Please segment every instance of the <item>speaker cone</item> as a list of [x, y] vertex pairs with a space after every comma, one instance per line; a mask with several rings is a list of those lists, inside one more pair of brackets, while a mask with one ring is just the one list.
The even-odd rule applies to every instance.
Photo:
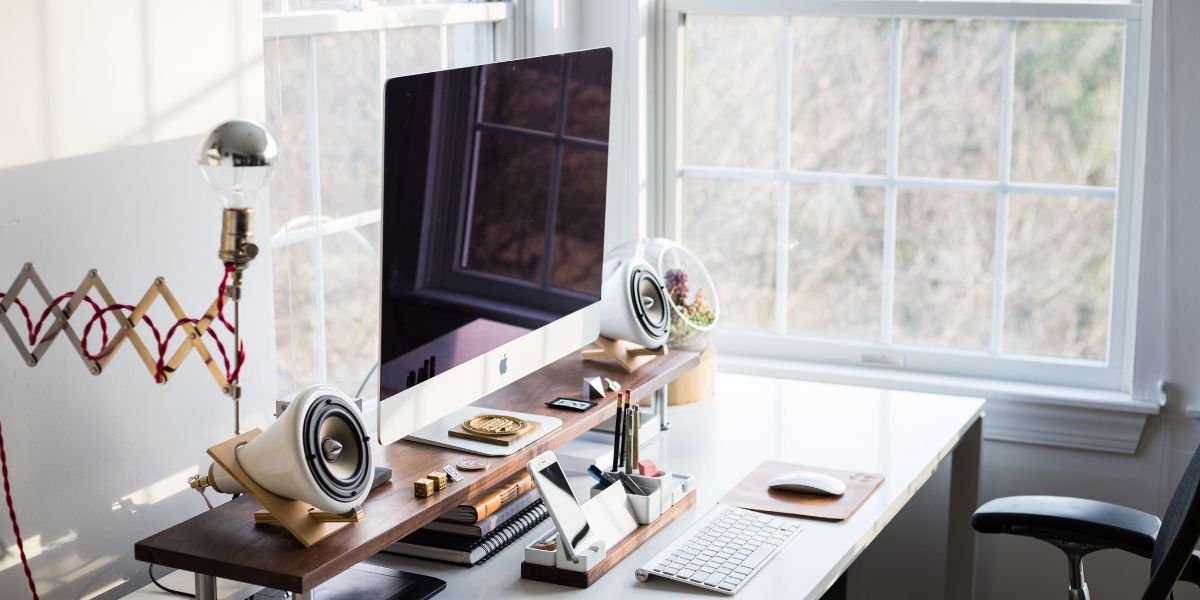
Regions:
[[647, 267], [637, 266], [632, 270], [629, 285], [633, 310], [639, 325], [643, 329], [653, 338], [666, 337], [669, 328], [666, 293], [656, 274]]
[[319, 487], [329, 496], [344, 501], [352, 499], [362, 493], [371, 484], [371, 475], [367, 458], [370, 450], [367, 446], [368, 436], [359, 419], [334, 396], [322, 396], [313, 403], [305, 418], [303, 440], [305, 459]]

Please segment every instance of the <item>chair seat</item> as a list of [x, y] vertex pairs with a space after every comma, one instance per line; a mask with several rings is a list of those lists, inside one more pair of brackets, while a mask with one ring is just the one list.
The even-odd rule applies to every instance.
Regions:
[[1061, 542], [1090, 545], [1102, 548], [1117, 548], [1149, 558], [1152, 554], [1160, 522], [1156, 516], [1137, 510], [1109, 503], [1077, 498], [1050, 496], [1015, 496], [991, 500], [979, 508], [973, 515], [972, 526], [981, 533], [1005, 533]]

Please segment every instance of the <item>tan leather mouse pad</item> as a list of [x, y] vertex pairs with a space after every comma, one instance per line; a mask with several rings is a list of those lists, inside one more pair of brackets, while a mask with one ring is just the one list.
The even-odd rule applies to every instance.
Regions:
[[[837, 521], [844, 520], [854, 513], [883, 480], [883, 475], [879, 474], [837, 470], [819, 467], [793, 464], [770, 460], [762, 463], [733, 488], [719, 502], [723, 504], [752, 510]], [[812, 494], [780, 491], [769, 489], [768, 482], [779, 475], [797, 471], [810, 471], [824, 473], [838, 478], [846, 484], [846, 490], [842, 496], [823, 496]]]

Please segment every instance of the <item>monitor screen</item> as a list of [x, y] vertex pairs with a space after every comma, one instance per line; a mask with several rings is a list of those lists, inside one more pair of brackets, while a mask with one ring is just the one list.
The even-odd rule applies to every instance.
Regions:
[[386, 85], [384, 123], [384, 187], [382, 203], [382, 265], [380, 398], [387, 398], [600, 300], [606, 192], [612, 51], [600, 49], [394, 78]]

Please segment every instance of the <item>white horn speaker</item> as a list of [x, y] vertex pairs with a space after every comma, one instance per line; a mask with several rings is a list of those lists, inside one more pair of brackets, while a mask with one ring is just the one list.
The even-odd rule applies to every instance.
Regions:
[[605, 261], [601, 297], [602, 314], [600, 332], [603, 337], [631, 341], [652, 349], [660, 348], [668, 338], [670, 320], [668, 298], [660, 277], [650, 264], [639, 258], [616, 258]]
[[[236, 449], [236, 459], [239, 465], [255, 483], [275, 495], [305, 502], [326, 513], [345, 514], [360, 506], [371, 487], [374, 468], [369, 436], [362, 417], [353, 400], [338, 390], [328, 386], [314, 386], [302, 391], [280, 416], [256, 438]], [[210, 467], [206, 483], [222, 493], [236, 493], [245, 490], [223, 469], [215, 464]]]

